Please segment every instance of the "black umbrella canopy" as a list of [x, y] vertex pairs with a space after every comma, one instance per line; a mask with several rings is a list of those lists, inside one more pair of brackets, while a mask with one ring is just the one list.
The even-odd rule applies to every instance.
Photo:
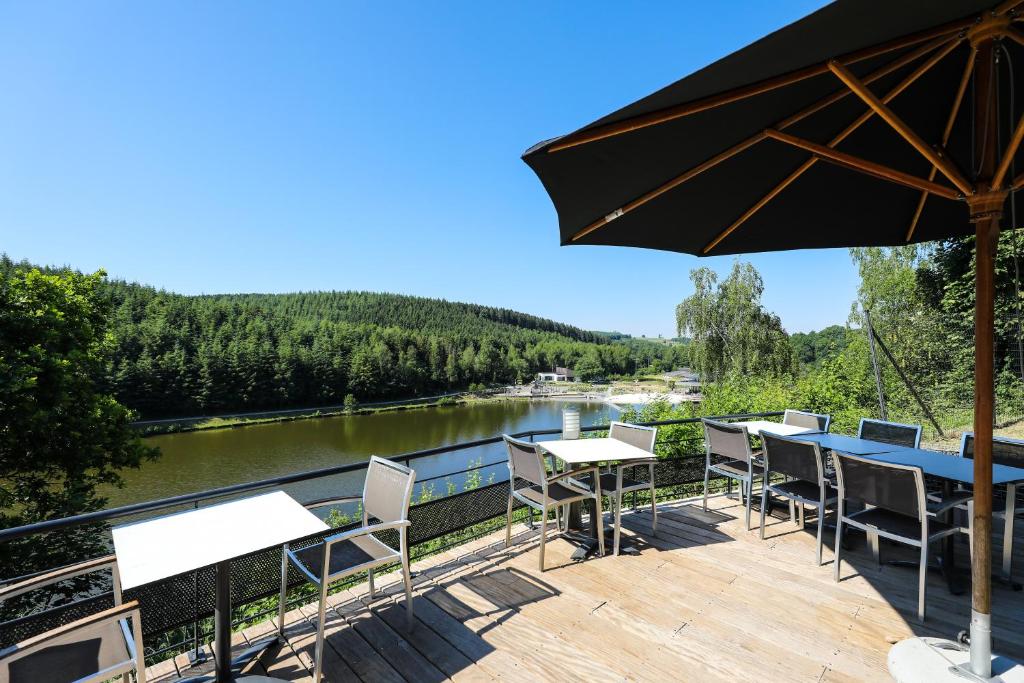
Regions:
[[562, 243], [636, 246], [703, 255], [829, 247], [890, 246], [976, 234], [974, 526], [970, 673], [985, 680], [991, 675], [991, 562], [994, 258], [1006, 196], [1024, 186], [1024, 174], [1015, 175], [1024, 129], [1024, 83], [1024, 33], [1017, 22], [1024, 18], [1024, 0], [897, 0], [840, 0], [677, 82], [574, 133], [535, 145], [524, 156], [546, 187], [558, 211]]
[[[976, 80], [966, 66], [973, 61], [971, 31], [995, 9], [1013, 22], [1012, 2], [995, 7], [992, 0], [840, 0], [667, 87], [569, 135], [539, 143], [523, 156], [544, 184], [558, 212], [562, 244], [593, 244], [646, 247], [702, 255], [712, 255], [807, 248], [898, 245], [973, 234], [963, 196], [973, 191]], [[1000, 115], [999, 143], [1007, 145], [1024, 102], [1024, 47], [1015, 39], [1002, 39], [994, 86]], [[933, 163], [864, 102], [828, 64], [831, 59], [869, 89], [929, 147], [937, 146], [962, 181], [959, 187], [941, 172], [933, 175]], [[906, 174], [899, 184], [856, 169], [842, 159], [824, 159], [802, 143], [827, 146], [841, 136], [835, 150], [884, 167], [875, 171]], [[921, 180], [936, 184], [921, 207]], [[797, 138], [783, 141], [766, 129]]]

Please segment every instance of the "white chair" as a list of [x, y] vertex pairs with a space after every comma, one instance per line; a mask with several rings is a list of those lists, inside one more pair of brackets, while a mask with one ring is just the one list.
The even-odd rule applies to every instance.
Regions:
[[7, 683], [40, 683], [46, 681], [72, 681], [90, 683], [121, 677], [125, 680], [133, 673], [136, 683], [145, 683], [146, 677], [139, 605], [136, 600], [123, 604], [116, 558], [112, 555], [73, 565], [14, 584], [0, 588], [0, 602], [70, 578], [108, 569], [112, 570], [114, 607], [110, 608], [21, 641], [0, 651], [0, 681]]
[[[408, 627], [412, 628], [414, 621], [408, 553], [409, 510], [415, 477], [414, 470], [373, 455], [368, 464], [362, 497], [339, 498], [308, 504], [309, 509], [358, 500], [362, 501], [363, 527], [330, 536], [321, 541], [296, 550], [284, 545], [282, 559], [278, 622], [279, 634], [283, 637], [289, 562], [293, 564], [307, 580], [319, 588], [319, 607], [316, 643], [314, 653], [315, 669], [313, 682], [320, 683], [322, 677], [324, 629], [327, 593], [331, 584], [354, 574], [367, 571], [370, 598], [374, 596], [374, 568], [399, 562], [401, 566], [405, 589]], [[396, 550], [374, 535], [383, 530], [398, 530], [399, 546]], [[380, 521], [374, 524], [368, 523], [371, 517]]]
[[[654, 468], [657, 463], [657, 457], [649, 460], [633, 461], [615, 466], [614, 473], [610, 470], [602, 474], [600, 488], [602, 494], [608, 496], [614, 510], [614, 534], [613, 555], [619, 555], [620, 545], [622, 499], [624, 493], [648, 489], [651, 496], [652, 526], [652, 535], [657, 535], [657, 510], [655, 492]], [[648, 452], [653, 453], [657, 432], [657, 428], [647, 427], [614, 421], [610, 423], [609, 437], [629, 444]], [[643, 482], [630, 479], [624, 477], [624, 469], [634, 466], [647, 466], [649, 470], [649, 482]]]
[[[540, 445], [503, 435], [508, 450], [510, 482], [506, 524], [506, 547], [511, 546], [511, 530], [514, 499], [528, 506], [532, 519], [532, 510], [539, 510], [541, 517], [539, 567], [543, 573], [548, 518], [549, 512], [553, 509], [590, 499], [594, 500], [598, 543], [601, 557], [605, 552], [602, 515], [600, 474], [597, 466], [593, 465], [549, 475]], [[594, 491], [575, 478], [588, 473], [592, 475]], [[524, 480], [527, 485], [517, 489], [517, 480]]]

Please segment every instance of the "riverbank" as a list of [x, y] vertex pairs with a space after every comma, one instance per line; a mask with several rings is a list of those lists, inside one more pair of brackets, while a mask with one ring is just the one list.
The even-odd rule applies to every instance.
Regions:
[[359, 405], [353, 408], [340, 405], [311, 408], [275, 410], [213, 416], [199, 416], [138, 421], [133, 424], [144, 436], [235, 428], [260, 424], [285, 422], [346, 415], [368, 415], [387, 412], [403, 411], [499, 400], [510, 397], [503, 395], [494, 396], [475, 392], [456, 392], [435, 396]]
[[354, 407], [340, 405], [261, 411], [210, 416], [196, 416], [135, 421], [133, 424], [144, 436], [234, 428], [259, 424], [274, 423], [347, 415], [363, 415], [493, 401], [533, 399], [596, 400], [615, 405], [624, 403], [618, 396], [609, 394], [609, 387], [614, 392], [636, 392], [642, 399], [626, 403], [641, 403], [653, 396], [662, 396], [671, 392], [673, 386], [660, 377], [649, 376], [635, 379], [614, 381], [610, 384], [596, 385], [578, 382], [546, 385], [547, 389], [540, 392], [532, 391], [529, 386], [496, 388], [473, 392], [466, 391], [392, 401], [361, 404]]

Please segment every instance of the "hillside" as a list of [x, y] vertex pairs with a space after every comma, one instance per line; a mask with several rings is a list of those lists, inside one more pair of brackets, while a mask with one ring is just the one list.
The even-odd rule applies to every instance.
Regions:
[[[589, 377], [624, 375], [682, 365], [684, 350], [636, 340], [613, 341], [601, 334], [513, 310], [410, 296], [364, 292], [317, 292], [286, 294], [181, 295], [122, 281], [106, 281], [112, 329], [106, 384], [119, 399], [145, 419], [339, 404], [345, 401], [373, 401], [423, 396], [482, 385], [529, 381], [536, 372], [558, 366], [572, 367]], [[34, 266], [0, 256], [0, 278]]]

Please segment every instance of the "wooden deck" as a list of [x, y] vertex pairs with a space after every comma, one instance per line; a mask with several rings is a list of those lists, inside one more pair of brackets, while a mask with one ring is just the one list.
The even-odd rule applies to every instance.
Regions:
[[[969, 623], [969, 595], [952, 596], [936, 572], [929, 578], [927, 625], [916, 623], [916, 570], [874, 565], [864, 544], [843, 555], [843, 581], [834, 584], [830, 533], [826, 535], [825, 565], [815, 566], [812, 528], [802, 532], [786, 519], [770, 518], [765, 541], [744, 530], [739, 506], [734, 499], [712, 498], [713, 512], [703, 513], [697, 500], [660, 505], [658, 538], [650, 537], [650, 511], [624, 515], [623, 524], [642, 551], [639, 556], [604, 557], [573, 564], [569, 542], [554, 536], [547, 546], [547, 572], [537, 572], [537, 534], [518, 524], [512, 547], [506, 550], [500, 532], [414, 564], [416, 628], [407, 632], [398, 573], [380, 578], [377, 599], [368, 600], [364, 584], [329, 598], [325, 680], [416, 681], [516, 679], [529, 680], [860, 681], [888, 680], [885, 657], [892, 642], [913, 634], [950, 637]], [[288, 644], [271, 649], [250, 671], [296, 681], [310, 681], [317, 605], [310, 605], [287, 615]], [[993, 624], [996, 651], [1024, 658], [1024, 594], [995, 583]], [[151, 677], [161, 683], [200, 673], [181, 658], [150, 668]], [[238, 650], [272, 632], [275, 626], [269, 621], [235, 635]], [[1024, 575], [1024, 539], [1018, 538], [1016, 568]], [[883, 545], [883, 559], [901, 554], [895, 546]], [[967, 546], [957, 542], [960, 564], [966, 564]]]

